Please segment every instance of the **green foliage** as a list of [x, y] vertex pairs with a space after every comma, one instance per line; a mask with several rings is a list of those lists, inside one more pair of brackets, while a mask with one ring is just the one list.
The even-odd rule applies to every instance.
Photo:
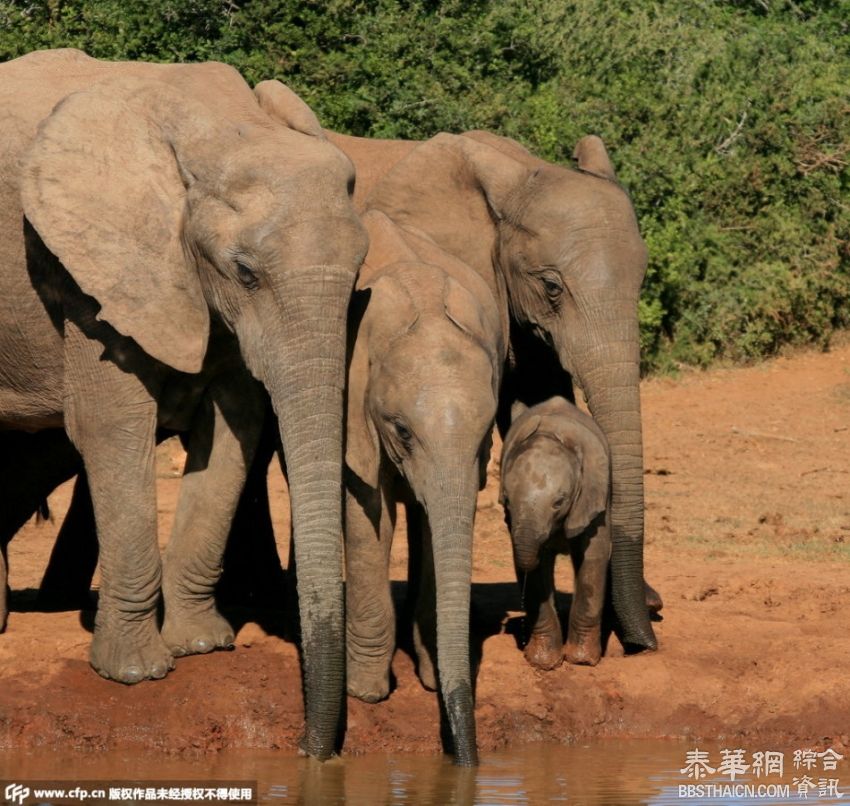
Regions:
[[38, 48], [72, 46], [107, 59], [189, 60], [218, 59], [234, 65], [253, 83], [272, 76], [286, 81], [312, 105], [326, 126], [364, 136], [425, 138], [441, 130], [488, 128], [518, 139], [542, 157], [568, 164], [574, 142], [589, 131], [602, 135], [632, 196], [651, 256], [640, 311], [646, 369], [664, 368], [675, 362], [706, 364], [718, 359], [747, 360], [774, 353], [787, 344], [827, 344], [834, 329], [850, 327], [850, 0], [692, 0], [663, 4], [653, 0], [501, 0], [46, 0], [27, 2], [0, 0], [0, 60]]

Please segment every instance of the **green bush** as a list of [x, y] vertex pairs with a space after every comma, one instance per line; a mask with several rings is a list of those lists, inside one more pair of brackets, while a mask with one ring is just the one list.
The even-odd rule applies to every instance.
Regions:
[[43, 47], [75, 46], [97, 57], [160, 60], [218, 59], [236, 66], [252, 83], [272, 76], [285, 80], [311, 104], [327, 126], [364, 136], [425, 138], [438, 131], [488, 128], [517, 138], [542, 157], [568, 164], [574, 141], [590, 131], [603, 136], [632, 195], [651, 258], [640, 309], [645, 368], [652, 370], [680, 362], [703, 365], [718, 359], [748, 360], [772, 354], [787, 344], [827, 344], [834, 330], [850, 326], [850, 0], [689, 0], [664, 4], [651, 0], [502, 0], [329, 0], [52, 0], [37, 2], [0, 1], [0, 60]]

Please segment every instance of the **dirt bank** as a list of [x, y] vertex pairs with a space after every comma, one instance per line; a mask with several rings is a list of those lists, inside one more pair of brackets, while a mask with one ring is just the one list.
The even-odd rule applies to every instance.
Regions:
[[[647, 495], [647, 575], [666, 600], [657, 653], [625, 658], [614, 638], [598, 668], [563, 667], [547, 674], [530, 669], [518, 649], [519, 605], [494, 477], [481, 497], [476, 532], [474, 606], [476, 643], [481, 649], [477, 706], [480, 745], [486, 750], [516, 742], [593, 736], [747, 738], [783, 744], [828, 742], [837, 748], [850, 746], [850, 700], [846, 697], [850, 648], [846, 617], [850, 604], [850, 345], [826, 354], [808, 353], [745, 369], [722, 370], [646, 382], [643, 387]], [[70, 493], [66, 486], [50, 499], [55, 522], [28, 525], [10, 546], [10, 580], [14, 593], [8, 632], [0, 637], [0, 747], [126, 748], [141, 745], [171, 754], [198, 749], [276, 748], [293, 753], [303, 717], [297, 649], [282, 638], [279, 614], [232, 614], [242, 625], [234, 652], [182, 659], [167, 680], [127, 688], [99, 679], [86, 662], [92, 618], [91, 612], [37, 612], [31, 591], [38, 584]], [[387, 702], [372, 706], [349, 700], [347, 752], [438, 750], [437, 699], [418, 685], [409, 655], [400, 649], [393, 664], [398, 686]], [[160, 449], [159, 509], [162, 536], [169, 530], [178, 488], [179, 450], [170, 443]], [[273, 473], [275, 517], [285, 558], [286, 508], [283, 482]], [[403, 577], [404, 540], [395, 549], [395, 576]], [[568, 562], [559, 569], [562, 591], [572, 587]]]

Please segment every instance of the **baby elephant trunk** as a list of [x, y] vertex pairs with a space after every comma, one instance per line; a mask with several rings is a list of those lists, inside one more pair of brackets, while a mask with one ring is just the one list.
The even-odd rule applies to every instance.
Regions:
[[[515, 563], [519, 571], [528, 573], [533, 571], [538, 567], [540, 560], [540, 552], [542, 544], [545, 540], [546, 532], [541, 532], [540, 528], [526, 520], [515, 518], [512, 524], [511, 533]], [[545, 535], [543, 540], [541, 534]]]

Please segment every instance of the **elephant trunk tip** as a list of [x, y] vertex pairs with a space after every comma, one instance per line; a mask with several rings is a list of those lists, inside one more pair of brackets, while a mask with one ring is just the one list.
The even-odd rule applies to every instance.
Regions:
[[304, 757], [312, 758], [320, 762], [326, 761], [338, 755], [336, 743], [329, 743], [314, 734], [308, 727], [298, 742], [298, 754]]
[[539, 565], [540, 560], [538, 552], [519, 552], [515, 551], [515, 562], [518, 569], [526, 574], [533, 572]]
[[473, 767], [479, 764], [474, 713], [474, 703], [471, 687], [466, 681], [456, 685], [445, 697], [445, 705], [454, 745], [454, 764], [463, 767]]

